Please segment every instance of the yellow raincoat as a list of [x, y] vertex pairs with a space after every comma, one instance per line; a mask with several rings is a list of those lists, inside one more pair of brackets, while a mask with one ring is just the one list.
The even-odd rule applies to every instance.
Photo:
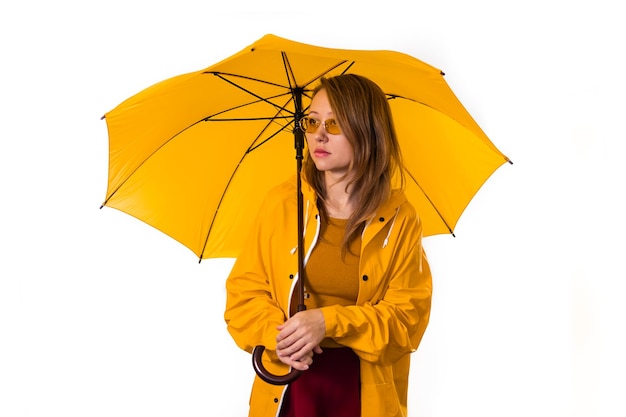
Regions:
[[[361, 407], [363, 417], [406, 416], [410, 354], [416, 350], [429, 321], [432, 287], [430, 269], [421, 245], [422, 229], [421, 222], [403, 192], [397, 191], [369, 222], [362, 235], [359, 274], [359, 290], [356, 306], [330, 306], [322, 308], [326, 325], [326, 336], [345, 346], [352, 348], [360, 359]], [[256, 224], [226, 282], [227, 296], [225, 318], [229, 332], [239, 347], [249, 352], [258, 344], [266, 347], [263, 363], [269, 372], [279, 375], [289, 373], [289, 367], [278, 360], [275, 354], [277, 327], [288, 318], [289, 305], [297, 278], [296, 231], [297, 221], [296, 180], [282, 184], [272, 190], [263, 203]], [[250, 399], [250, 417], [277, 417], [286, 387], [267, 384], [256, 375]], [[320, 228], [313, 190], [303, 181], [306, 262], [316, 241]]]

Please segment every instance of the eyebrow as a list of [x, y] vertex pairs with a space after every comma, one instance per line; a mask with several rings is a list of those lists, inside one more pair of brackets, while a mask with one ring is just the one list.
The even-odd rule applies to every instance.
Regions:
[[[334, 112], [329, 112], [331, 113], [327, 113], [325, 117], [331, 119], [336, 119], [336, 114], [335, 116]], [[312, 115], [313, 114], [320, 117], [324, 117], [323, 115], [316, 111], [310, 111], [309, 110], [308, 115]]]

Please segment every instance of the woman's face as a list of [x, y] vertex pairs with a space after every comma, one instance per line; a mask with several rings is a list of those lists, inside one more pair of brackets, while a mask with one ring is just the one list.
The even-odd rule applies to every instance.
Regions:
[[318, 121], [319, 128], [313, 133], [306, 133], [306, 137], [308, 146], [309, 153], [318, 170], [325, 172], [327, 176], [338, 179], [348, 173], [353, 160], [354, 151], [352, 146], [342, 132], [339, 134], [329, 134], [326, 129], [325, 122], [331, 119], [337, 120], [330, 105], [326, 91], [323, 89], [316, 94], [312, 100], [309, 113], [309, 117]]

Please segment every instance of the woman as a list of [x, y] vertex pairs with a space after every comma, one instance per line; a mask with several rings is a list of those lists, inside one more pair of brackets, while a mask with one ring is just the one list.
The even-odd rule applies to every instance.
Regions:
[[272, 190], [264, 202], [252, 235], [234, 266], [226, 284], [227, 298], [225, 317], [230, 333], [239, 347], [249, 352], [257, 345], [265, 345], [264, 366], [275, 375], [286, 374], [292, 368], [303, 371], [300, 377], [287, 386], [274, 386], [255, 378], [250, 401], [250, 416], [355, 416], [406, 416], [410, 354], [416, 350], [428, 323], [431, 299], [431, 274], [421, 243], [422, 231], [421, 222], [402, 190], [393, 188], [403, 183], [401, 155], [386, 97], [376, 84], [362, 76], [348, 74], [322, 80], [314, 92], [308, 116], [302, 120], [309, 151], [303, 165], [305, 283], [307, 308], [290, 317], [293, 289], [297, 280], [297, 234], [296, 183], [290, 181]]

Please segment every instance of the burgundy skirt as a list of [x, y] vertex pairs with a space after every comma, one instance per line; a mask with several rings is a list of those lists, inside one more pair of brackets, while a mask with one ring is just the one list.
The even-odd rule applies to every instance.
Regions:
[[350, 348], [324, 348], [323, 353], [315, 356], [312, 364], [308, 370], [303, 372], [287, 389], [279, 416], [284, 417], [323, 417], [330, 416], [353, 417], [360, 417], [361, 413], [360, 398], [360, 371], [359, 360], [356, 354]]

